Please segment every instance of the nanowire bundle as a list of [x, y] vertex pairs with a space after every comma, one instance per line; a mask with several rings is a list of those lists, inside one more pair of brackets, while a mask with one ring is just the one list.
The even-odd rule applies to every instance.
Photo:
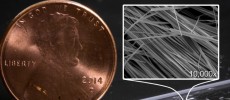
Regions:
[[[191, 72], [203, 72], [207, 71], [218, 74], [218, 10], [217, 6], [124, 6], [124, 66], [125, 78], [199, 78], [197, 77], [192, 77]], [[219, 76], [213, 76], [209, 75], [211, 76], [201, 78], [215, 78]]]

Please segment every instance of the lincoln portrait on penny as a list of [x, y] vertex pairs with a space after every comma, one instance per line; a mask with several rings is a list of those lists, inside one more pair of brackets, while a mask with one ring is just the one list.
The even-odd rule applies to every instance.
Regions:
[[33, 33], [33, 43], [37, 46], [39, 53], [41, 57], [41, 61], [36, 63], [36, 67], [28, 83], [25, 87], [25, 91], [21, 98], [25, 100], [75, 100], [84, 99], [88, 98], [87, 94], [80, 84], [81, 80], [81, 76], [85, 73], [78, 73], [74, 72], [74, 67], [77, 67], [79, 62], [79, 53], [83, 48], [79, 39], [79, 31], [78, 29], [79, 25], [79, 21], [75, 18], [70, 16], [70, 15], [58, 12], [47, 15], [44, 19], [39, 21], [35, 26], [38, 30]]

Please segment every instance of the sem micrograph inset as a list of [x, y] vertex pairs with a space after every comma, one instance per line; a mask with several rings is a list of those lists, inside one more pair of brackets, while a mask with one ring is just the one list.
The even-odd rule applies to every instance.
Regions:
[[214, 79], [218, 78], [219, 68], [219, 5], [124, 5], [123, 8], [123, 78], [128, 79], [196, 79]]

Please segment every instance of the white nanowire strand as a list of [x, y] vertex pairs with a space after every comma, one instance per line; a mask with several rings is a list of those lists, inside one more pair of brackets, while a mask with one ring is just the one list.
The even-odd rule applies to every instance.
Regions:
[[151, 12], [151, 10], [149, 11], [145, 14], [138, 19], [140, 20], [138, 20], [129, 27], [125, 32], [126, 33], [135, 25], [138, 23], [140, 22], [138, 21], [141, 21], [145, 16], [146, 15], [150, 12]]
[[144, 44], [143, 44], [137, 49], [135, 49], [137, 50], [133, 52], [130, 56], [125, 62], [124, 65], [126, 65], [126, 64], [136, 53]]
[[175, 15], [177, 21], [178, 27], [180, 31], [181, 37], [182, 35], [182, 31], [181, 33], [180, 25], [178, 20], [176, 11], [173, 5], [173, 8]]
[[171, 34], [173, 35], [169, 35], [155, 36], [144, 37], [140, 38], [132, 39], [126, 40], [128, 41], [132, 41], [146, 39], [151, 39], [160, 38], [164, 38], [172, 36], [177, 36], [177, 34]]
[[199, 16], [194, 26], [194, 27], [191, 32], [192, 33], [194, 34], [194, 31], [199, 21], [199, 20], [202, 15], [200, 16]]
[[200, 69], [200, 67], [199, 62], [200, 64], [201, 55], [200, 53], [199, 59], [197, 65], [197, 66], [200, 72], [201, 67]]
[[[217, 21], [216, 15], [214, 9], [214, 7], [212, 7], [213, 9], [213, 13], [215, 21]], [[216, 24], [216, 29], [218, 26], [216, 22]]]

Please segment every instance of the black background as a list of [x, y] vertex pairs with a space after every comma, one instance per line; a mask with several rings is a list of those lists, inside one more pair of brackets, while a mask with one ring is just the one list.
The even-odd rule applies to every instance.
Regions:
[[[221, 70], [220, 68], [221, 77], [220, 75], [221, 80], [229, 79], [230, 77], [229, 72], [230, 74], [229, 62], [230, 64], [230, 54], [229, 56], [230, 46], [228, 44], [230, 41], [230, 1], [228, 0], [74, 0], [94, 10], [107, 24], [111, 30], [115, 39], [117, 48], [118, 56], [117, 72], [116, 73], [115, 78], [111, 86], [105, 95], [102, 99], [115, 100], [129, 100], [145, 98], [170, 92], [173, 91], [162, 87], [144, 84], [122, 80], [122, 5], [125, 4], [220, 4], [220, 40]], [[7, 27], [14, 17], [21, 11], [27, 7], [41, 0], [2, 0], [0, 3], [0, 28], [1, 40], [4, 33], [7, 29]], [[165, 84], [171, 86], [177, 90], [185, 89], [190, 87], [202, 81], [150, 81], [152, 82]], [[0, 85], [0, 100], [12, 100], [13, 98], [11, 94], [7, 90], [3, 82], [1, 80]]]

